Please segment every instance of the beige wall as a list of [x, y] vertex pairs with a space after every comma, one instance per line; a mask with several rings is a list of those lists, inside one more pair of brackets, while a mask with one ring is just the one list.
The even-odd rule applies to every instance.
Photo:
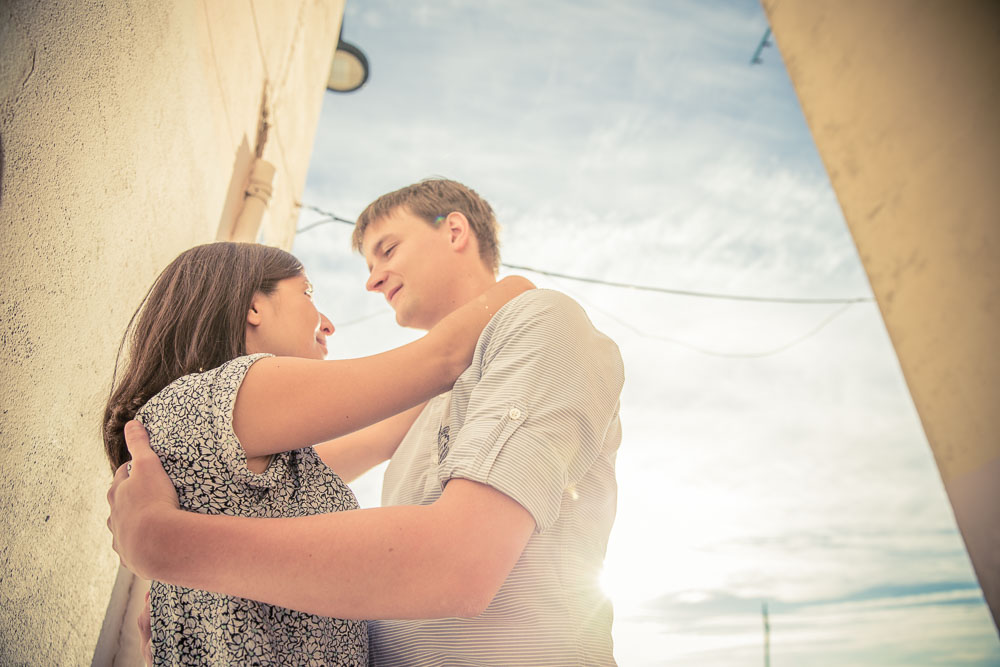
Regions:
[[1000, 358], [996, 342], [1000, 337], [1000, 137], [1000, 4], [992, 0], [798, 0], [762, 0], [809, 125], [865, 267], [954, 510], [955, 515], [995, 621], [1000, 621]]
[[261, 154], [277, 168], [274, 197], [264, 221], [263, 239], [271, 244], [290, 245], [324, 88], [343, 12], [343, 0], [216, 0], [104, 2], [93, 0], [56, 0], [49, 2], [4, 2], [0, 7], [0, 140], [3, 146], [0, 197], [0, 483], [0, 664], [83, 664], [90, 663], [118, 569], [105, 525], [105, 494], [110, 477], [98, 430], [119, 339], [128, 319], [157, 272], [182, 249], [223, 236], [241, 207], [246, 178], [254, 155], [264, 90], [272, 126]]

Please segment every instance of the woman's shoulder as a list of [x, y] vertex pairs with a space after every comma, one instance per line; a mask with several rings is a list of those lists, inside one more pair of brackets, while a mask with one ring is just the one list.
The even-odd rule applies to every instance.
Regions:
[[223, 364], [216, 368], [204, 373], [204, 380], [213, 383], [223, 383], [229, 385], [233, 385], [237, 389], [251, 366], [257, 361], [264, 358], [275, 356], [268, 353], [256, 353], [238, 357]]
[[217, 397], [220, 391], [230, 391], [235, 394], [246, 372], [255, 361], [273, 355], [258, 353], [235, 358], [215, 368], [186, 375], [176, 379], [151, 398], [139, 411], [139, 416], [166, 410], [175, 414], [184, 412], [180, 407], [185, 404], [198, 404], [203, 403], [207, 406]]

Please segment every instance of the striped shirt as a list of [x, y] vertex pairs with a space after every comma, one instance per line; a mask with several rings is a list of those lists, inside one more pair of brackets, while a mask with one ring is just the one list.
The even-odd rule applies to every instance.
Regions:
[[500, 310], [481, 335], [472, 363], [449, 392], [432, 400], [404, 438], [385, 473], [382, 505], [426, 505], [436, 501], [449, 478], [464, 478], [492, 486], [520, 503], [534, 517], [536, 528], [514, 568], [487, 609], [475, 618], [369, 622], [374, 666], [487, 665], [614, 665], [611, 632], [613, 607], [597, 586], [616, 509], [615, 455], [620, 442], [619, 397], [623, 382], [623, 364], [616, 344], [595, 329], [580, 306], [561, 292], [537, 289], [517, 297]]

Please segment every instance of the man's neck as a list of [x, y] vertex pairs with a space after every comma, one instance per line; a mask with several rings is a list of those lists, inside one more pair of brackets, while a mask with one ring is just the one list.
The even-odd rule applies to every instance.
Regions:
[[491, 273], [477, 273], [464, 276], [462, 282], [458, 284], [460, 288], [457, 294], [461, 303], [456, 304], [456, 308], [474, 299], [496, 285], [497, 281], [495, 276]]
[[479, 296], [496, 284], [497, 280], [491, 271], [475, 271], [455, 277], [454, 290], [452, 294], [453, 299], [451, 311], [442, 314], [442, 318], [451, 312]]

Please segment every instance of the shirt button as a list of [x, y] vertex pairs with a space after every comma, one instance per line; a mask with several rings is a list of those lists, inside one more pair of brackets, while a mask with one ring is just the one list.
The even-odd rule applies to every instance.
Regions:
[[508, 413], [508, 417], [512, 420], [518, 420], [522, 417], [521, 411], [517, 408], [511, 408]]

